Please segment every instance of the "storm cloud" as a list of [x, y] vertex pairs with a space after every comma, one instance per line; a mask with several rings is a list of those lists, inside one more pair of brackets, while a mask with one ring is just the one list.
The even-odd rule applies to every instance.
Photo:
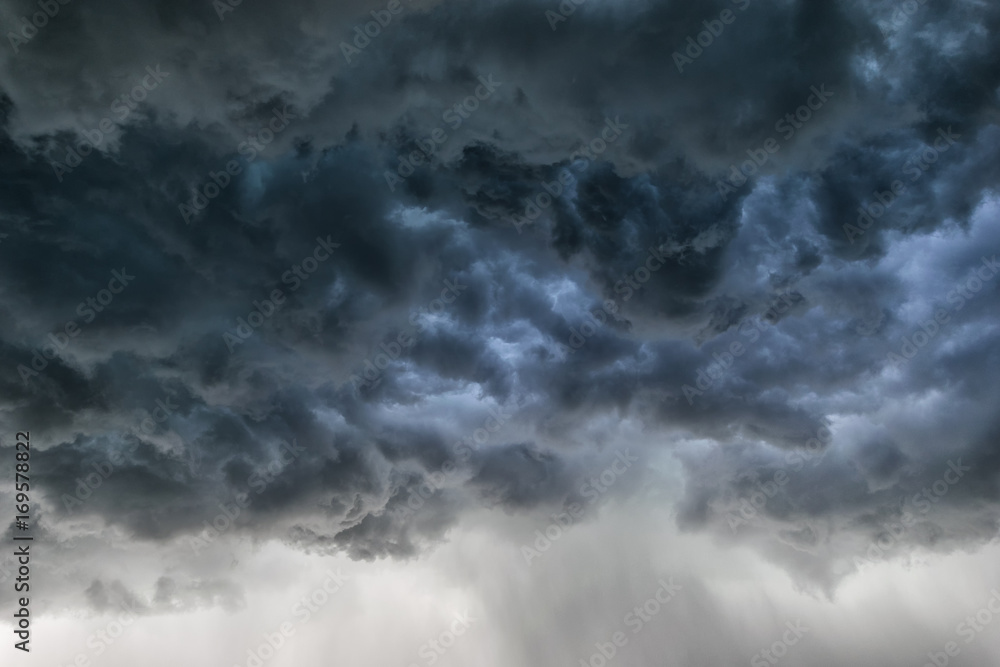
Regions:
[[[32, 433], [32, 527], [39, 550], [36, 613], [104, 615], [125, 605], [165, 624], [212, 610], [236, 615], [272, 593], [241, 561], [318, 558], [350, 568], [361, 581], [444, 568], [449, 584], [483, 591], [482, 610], [505, 647], [491, 665], [585, 660], [637, 596], [651, 597], [663, 572], [638, 554], [667, 547], [647, 533], [656, 521], [685, 550], [674, 571], [687, 576], [683, 595], [663, 607], [701, 627], [734, 627], [768, 603], [727, 598], [713, 588], [714, 559], [728, 552], [832, 606], [868, 569], [989, 553], [1000, 529], [998, 254], [1000, 250], [1000, 7], [979, 1], [585, 1], [119, 2], [5, 2], [0, 7], [7, 35], [0, 57], [0, 420], [4, 506], [14, 505], [13, 433]], [[672, 664], [749, 661], [784, 616], [713, 649], [700, 631], [674, 624]], [[861, 636], [829, 619], [808, 665], [858, 660], [837, 638]], [[612, 594], [606, 582], [574, 591], [569, 581], [597, 566], [634, 568]], [[533, 592], [552, 605], [538, 612], [552, 632], [548, 643], [515, 616]], [[510, 589], [496, 590], [473, 570], [474, 554], [485, 567], [515, 568]], [[895, 666], [895, 650], [888, 641], [870, 653]], [[517, 560], [524, 544], [539, 551], [541, 566]], [[661, 650], [650, 644], [630, 655], [642, 665]], [[606, 614], [583, 607], [590, 595], [603, 597]], [[614, 467], [626, 450], [640, 462], [624, 471]], [[212, 660], [247, 660], [239, 651]]]

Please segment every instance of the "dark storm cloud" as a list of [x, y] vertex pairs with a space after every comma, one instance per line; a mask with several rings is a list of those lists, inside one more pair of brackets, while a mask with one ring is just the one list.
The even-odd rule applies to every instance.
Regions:
[[[887, 354], [927, 318], [924, 305], [950, 308], [948, 295], [1000, 240], [984, 230], [995, 217], [996, 168], [997, 9], [972, 3], [927, 4], [907, 24], [882, 35], [888, 4], [803, 2], [586, 4], [552, 31], [542, 3], [423, 3], [404, 11], [348, 63], [341, 46], [381, 3], [241, 5], [220, 19], [208, 3], [71, 5], [0, 66], [3, 107], [0, 270], [0, 398], [6, 430], [33, 430], [53, 527], [82, 515], [125, 529], [137, 540], [165, 541], [196, 536], [238, 492], [252, 498], [232, 530], [313, 550], [345, 551], [356, 558], [411, 555], [442, 537], [471, 502], [522, 512], [563, 502], [594, 459], [588, 419], [639, 418], [650, 431], [718, 442], [714, 452], [681, 451], [688, 478], [681, 525], [727, 531], [723, 506], [829, 423], [845, 430], [831, 453], [795, 477], [761, 512], [771, 521], [749, 538], [808, 576], [828, 577], [819, 549], [829, 529], [863, 542], [892, 503], [942, 475], [950, 455], [972, 463], [974, 472], [939, 503], [940, 512], [977, 511], [942, 538], [932, 512], [907, 540], [943, 548], [986, 540], [996, 513], [989, 405], [995, 404], [995, 282], [987, 284], [898, 376], [885, 373]], [[449, 443], [474, 431], [486, 407], [507, 406], [517, 426], [492, 438], [413, 513], [397, 512], [450, 456]], [[169, 74], [68, 174], [54, 169], [158, 63]], [[948, 457], [933, 449], [944, 428], [912, 433], [904, 407], [942, 391], [953, 403]], [[739, 15], [682, 73], [673, 58], [723, 7]], [[124, 459], [83, 505], [70, 511], [62, 500], [113, 451]], [[896, 179], [907, 187], [854, 242], [845, 228]], [[772, 136], [781, 148], [732, 194], [718, 187]], [[821, 85], [833, 94], [789, 135], [777, 126]], [[905, 251], [924, 259], [934, 238], [952, 254], [915, 275], [898, 256]], [[80, 305], [99, 298], [117, 270], [135, 277], [91, 318]], [[529, 226], [514, 224], [568, 169], [572, 175]], [[161, 598], [197, 606], [204, 594], [165, 582]], [[398, 164], [429, 142], [435, 146], [407, 176]], [[724, 372], [703, 388], [697, 377], [728, 354]], [[165, 399], [178, 405], [147, 429], [142, 424]], [[262, 323], [244, 337], [237, 326], [259, 307]], [[624, 126], [617, 139], [594, 143], [610, 122]], [[280, 131], [261, 131], [286, 108], [292, 116]], [[489, 75], [501, 83], [483, 100], [474, 92]], [[337, 247], [310, 272], [306, 260], [333, 243]], [[291, 461], [279, 459], [282, 442], [303, 448]], [[28, 3], [7, 3], [8, 16], [28, 12]], [[59, 344], [71, 320], [81, 331]], [[234, 161], [240, 173], [218, 177]]]

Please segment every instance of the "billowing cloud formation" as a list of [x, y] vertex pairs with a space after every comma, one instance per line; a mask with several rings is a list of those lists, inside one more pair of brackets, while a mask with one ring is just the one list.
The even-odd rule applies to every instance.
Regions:
[[[40, 529], [54, 553], [70, 542], [94, 560], [107, 551], [171, 544], [201, 554], [235, 538], [366, 560], [419, 555], [477, 507], [544, 516], [582, 502], [581, 481], [608, 468], [623, 447], [668, 467], [679, 527], [755, 548], [800, 580], [830, 590], [863, 559], [895, 559], [915, 549], [973, 550], [998, 535], [997, 301], [1000, 9], [986, 2], [918, 3], [914, 13], [887, 2], [587, 2], [553, 20], [551, 5], [532, 2], [447, 2], [351, 3], [223, 3], [68, 3], [34, 32], [17, 22], [36, 7], [8, 1], [1, 9], [15, 30], [0, 64], [3, 237], [0, 241], [0, 422], [5, 433], [32, 431]], [[244, 604], [240, 588], [206, 561], [180, 579], [157, 571], [149, 612]], [[131, 595], [126, 584], [92, 570], [78, 601], [99, 610]], [[615, 497], [664, 482], [655, 466], [608, 488]]]

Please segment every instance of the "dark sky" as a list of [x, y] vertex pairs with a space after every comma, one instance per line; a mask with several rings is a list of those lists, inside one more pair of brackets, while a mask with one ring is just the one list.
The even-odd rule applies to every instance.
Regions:
[[[309, 558], [315, 577], [286, 583], [306, 591], [331, 562], [352, 570], [354, 605], [372, 604], [370, 618], [348, 620], [350, 609], [324, 623], [359, 638], [348, 651], [357, 664], [429, 664], [418, 646], [450, 624], [381, 616], [374, 601], [391, 588], [442, 599], [459, 590], [480, 609], [464, 648], [486, 666], [566, 664], [586, 659], [664, 577], [684, 580], [655, 633], [638, 637], [616, 659], [630, 664], [746, 664], [800, 614], [821, 618], [785, 664], [917, 664], [956, 636], [956, 625], [1000, 583], [995, 547], [1000, 518], [1000, 4], [979, 1], [53, 2], [55, 15], [27, 28], [39, 4], [0, 1], [0, 497], [13, 506], [13, 433], [31, 430], [39, 652], [70, 663], [80, 649], [107, 666], [133, 660], [126, 640], [98, 660], [85, 639], [120, 600], [137, 601], [149, 632], [183, 632], [177, 623], [217, 623], [235, 638], [194, 640], [202, 648], [192, 664], [246, 664], [246, 650], [269, 626], [263, 620], [275, 570], [287, 576]], [[569, 516], [565, 540], [542, 574], [527, 556], [539, 530]], [[270, 664], [317, 664], [341, 640], [311, 635], [298, 657], [280, 651]], [[986, 665], [1000, 650], [994, 627], [961, 654]], [[416, 637], [397, 657], [375, 639], [397, 625]], [[218, 537], [206, 529], [235, 498], [249, 499]], [[857, 586], [879, 570], [898, 589]]]

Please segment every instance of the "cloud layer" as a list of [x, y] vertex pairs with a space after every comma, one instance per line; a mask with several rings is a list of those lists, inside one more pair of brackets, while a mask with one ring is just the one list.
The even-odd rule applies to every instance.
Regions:
[[[604, 506], [666, 504], [681, 533], [751, 550], [803, 587], [830, 595], [861, 567], [932, 553], [974, 552], [996, 538], [1000, 518], [997, 323], [1000, 10], [990, 3], [786, 2], [386, 2], [211, 3], [68, 3], [33, 32], [19, 20], [38, 10], [31, 2], [4, 2], [0, 11], [13, 32], [1, 55], [0, 420], [3, 432], [32, 431], [38, 528], [61, 592], [45, 599], [43, 610], [104, 609], [142, 588], [152, 592], [144, 613], [243, 608], [246, 596], [219, 554], [240, 542], [363, 561], [424, 559], [475, 517], [500, 514], [538, 523], [579, 503], [589, 521]], [[584, 494], [626, 448], [642, 462], [591, 505]], [[110, 555], [137, 563], [144, 576], [129, 584], [105, 566]], [[155, 553], [189, 553], [193, 560], [173, 573]], [[77, 566], [85, 586], [57, 569]], [[13, 459], [3, 457], [4, 480], [13, 478]]]

